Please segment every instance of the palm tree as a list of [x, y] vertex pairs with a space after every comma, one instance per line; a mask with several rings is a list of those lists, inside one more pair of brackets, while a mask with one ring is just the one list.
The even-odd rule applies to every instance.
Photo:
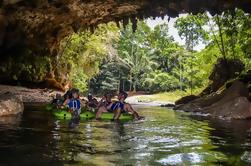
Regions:
[[131, 92], [133, 87], [133, 91], [136, 92], [136, 88], [138, 83], [139, 83], [140, 77], [142, 74], [148, 71], [151, 71], [153, 66], [157, 64], [154, 62], [149, 54], [150, 54], [149, 50], [145, 48], [145, 46], [137, 44], [133, 39], [131, 42], [131, 48], [130, 52], [126, 50], [122, 52], [122, 55], [119, 55], [118, 58], [119, 62], [125, 66], [129, 71], [129, 79], [131, 84], [130, 85], [130, 90]]

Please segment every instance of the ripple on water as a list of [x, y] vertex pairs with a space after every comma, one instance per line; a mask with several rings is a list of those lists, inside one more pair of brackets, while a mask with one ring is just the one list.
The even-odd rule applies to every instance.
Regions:
[[169, 144], [164, 146], [166, 148], [176, 148], [189, 147], [196, 148], [194, 147], [202, 145], [204, 144], [202, 140], [193, 140], [189, 141], [179, 142], [174, 142], [174, 143], [173, 145], [170, 141]]
[[[251, 165], [251, 132], [250, 127], [243, 133], [249, 135], [246, 139], [239, 131], [240, 125], [237, 130], [231, 130], [233, 126], [228, 123], [229, 128], [224, 127], [226, 122], [221, 121], [215, 124], [202, 119], [198, 120], [186, 114], [176, 112], [162, 108], [155, 108], [143, 109], [138, 110], [143, 116], [147, 117], [145, 121], [120, 123], [88, 121], [82, 122], [74, 128], [68, 128], [68, 121], [64, 120], [58, 121], [50, 117], [46, 120], [44, 116], [35, 116], [35, 119], [28, 115], [36, 113], [31, 111], [27, 112], [20, 124], [0, 123], [0, 131], [1, 135], [0, 140], [0, 165], [16, 165], [15, 161], [20, 161], [19, 165], [25, 165], [27, 157], [34, 158], [34, 164], [43, 165], [42, 160], [61, 162], [62, 164], [89, 165], [217, 165], [217, 163], [225, 163], [231, 165], [236, 165], [236, 162], [243, 163], [247, 165]], [[248, 126], [249, 122], [245, 122], [243, 126]], [[35, 123], [37, 119], [39, 123]], [[9, 152], [14, 155], [9, 155]], [[40, 123], [45, 121], [46, 123]]]
[[170, 165], [187, 164], [195, 164], [202, 163], [203, 161], [203, 156], [200, 155], [196, 153], [192, 152], [193, 153], [183, 153], [170, 155], [165, 158], [161, 159], [156, 162], [160, 162], [158, 163], [165, 165]]

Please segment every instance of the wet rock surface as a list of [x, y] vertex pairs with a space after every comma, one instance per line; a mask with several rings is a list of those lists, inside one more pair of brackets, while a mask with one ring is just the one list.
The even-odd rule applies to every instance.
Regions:
[[4, 94], [6, 95], [0, 95], [0, 117], [3, 116], [16, 115], [23, 112], [24, 108], [24, 107], [21, 96], [16, 95], [16, 96], [11, 95], [9, 94], [10, 95]]
[[52, 99], [52, 93], [55, 92], [47, 89], [31, 89], [23, 87], [14, 86], [0, 85], [0, 96], [4, 96], [2, 97], [8, 96], [9, 98], [13, 97], [14, 99], [17, 95], [18, 96], [21, 98], [22, 98], [22, 102], [26, 105], [39, 104], [44, 104], [50, 102]]
[[176, 105], [185, 104], [190, 102], [200, 97], [193, 95], [189, 95], [191, 96], [186, 96], [180, 99], [175, 102]]

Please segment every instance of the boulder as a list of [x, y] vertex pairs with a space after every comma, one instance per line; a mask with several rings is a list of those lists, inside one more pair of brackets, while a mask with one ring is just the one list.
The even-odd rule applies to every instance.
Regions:
[[[213, 92], [215, 92], [220, 88], [225, 85], [226, 82], [232, 79], [234, 79], [244, 70], [245, 66], [241, 60], [237, 59], [229, 59], [219, 58], [217, 61], [211, 74], [209, 77], [209, 79], [211, 82], [208, 86], [200, 95], [200, 96], [207, 95]], [[231, 86], [231, 81], [230, 84]]]
[[204, 111], [209, 113], [213, 115], [214, 116], [218, 116], [231, 118], [236, 119], [243, 119], [250, 118], [251, 116], [251, 104], [248, 99], [249, 92], [246, 84], [237, 80], [233, 82], [232, 86], [228, 88], [222, 98], [213, 104], [209, 106], [204, 108]]
[[183, 97], [175, 102], [175, 105], [186, 104], [194, 100], [199, 98], [200, 97], [193, 95], [189, 95], [191, 96], [187, 96]]
[[22, 98], [19, 96], [6, 95], [8, 94], [4, 95], [1, 95], [0, 98], [0, 116], [2, 116], [15, 115], [23, 112], [24, 108], [23, 101], [22, 103]]
[[242, 96], [234, 98], [233, 99], [221, 104], [220, 101], [217, 103], [208, 108], [205, 108], [205, 111], [209, 113], [213, 116], [215, 117], [219, 117], [235, 119], [244, 119], [251, 118], [251, 104], [246, 97], [240, 97]]
[[220, 117], [234, 119], [244, 119], [251, 118], [251, 103], [248, 99], [249, 93], [247, 84], [242, 82], [238, 80], [235, 80], [230, 87], [219, 92], [216, 92], [206, 96], [196, 99], [191, 102], [177, 106], [176, 107], [175, 109], [182, 110], [189, 112], [197, 112], [208, 113], [215, 117]]

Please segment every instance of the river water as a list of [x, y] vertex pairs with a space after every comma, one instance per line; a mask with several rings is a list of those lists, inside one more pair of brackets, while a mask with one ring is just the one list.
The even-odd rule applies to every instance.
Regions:
[[0, 165], [86, 165], [99, 165], [103, 166], [116, 165], [128, 166], [133, 165], [143, 165], [141, 166], [153, 165], [251, 165], [251, 120], [230, 121], [192, 115], [186, 113], [173, 111], [169, 109], [156, 107], [146, 108], [135, 108], [147, 118], [142, 121], [119, 122], [99, 121], [90, 121], [82, 122], [74, 128], [69, 128], [67, 120], [55, 120], [48, 112], [37, 109], [26, 109], [22, 116], [0, 119]]

